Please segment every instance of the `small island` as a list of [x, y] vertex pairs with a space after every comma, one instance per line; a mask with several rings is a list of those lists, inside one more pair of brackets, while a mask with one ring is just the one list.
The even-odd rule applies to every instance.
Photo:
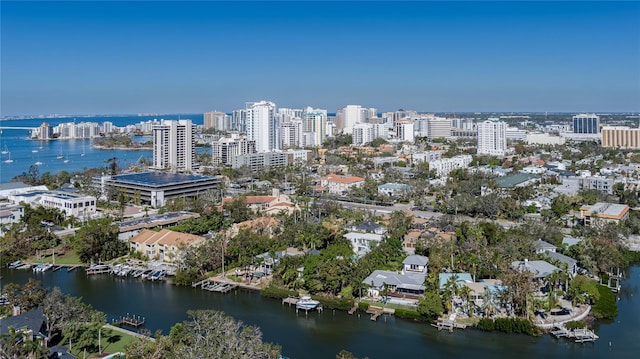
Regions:
[[133, 150], [152, 149], [152, 141], [142, 142], [133, 141], [131, 137], [127, 136], [108, 136], [94, 139], [92, 146], [93, 148], [102, 149], [116, 149]]

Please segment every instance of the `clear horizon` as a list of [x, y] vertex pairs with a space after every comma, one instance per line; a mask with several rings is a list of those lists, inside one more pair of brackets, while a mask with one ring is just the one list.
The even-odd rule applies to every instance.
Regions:
[[92, 115], [154, 113], [162, 114], [197, 113], [218, 110], [228, 113], [244, 107], [245, 101], [273, 100], [279, 107], [300, 108], [311, 106], [332, 112], [351, 103], [377, 108], [380, 113], [402, 108], [422, 112], [636, 113], [640, 112], [640, 1], [607, 2], [307, 2], [56, 2], [4, 1], [0, 3], [1, 55], [0, 116], [39, 116], [55, 114]]

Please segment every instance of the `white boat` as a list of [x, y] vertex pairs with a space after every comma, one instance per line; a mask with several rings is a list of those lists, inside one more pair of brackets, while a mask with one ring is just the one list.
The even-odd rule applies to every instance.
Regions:
[[9, 152], [7, 146], [5, 145], [1, 152], [1, 154], [8, 154]]
[[39, 151], [35, 149], [30, 152], [34, 153], [37, 153]]
[[15, 162], [11, 159], [10, 155], [10, 151], [9, 153], [9, 157], [8, 155], [9, 158], [8, 159], [3, 162], [5, 163], [11, 163]]
[[64, 160], [64, 161], [62, 162], [67, 163], [69, 162], [68, 155]]
[[299, 309], [303, 309], [307, 310], [311, 309], [315, 309], [320, 303], [319, 301], [311, 299], [311, 297], [307, 295], [303, 295], [296, 303], [296, 307]]
[[38, 161], [34, 163], [36, 164], [34, 165], [39, 166], [43, 164], [43, 163], [39, 161]]

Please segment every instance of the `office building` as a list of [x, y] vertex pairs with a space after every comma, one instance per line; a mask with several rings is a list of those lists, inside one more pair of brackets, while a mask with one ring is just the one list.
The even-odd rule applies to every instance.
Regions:
[[155, 208], [162, 207], [170, 200], [177, 198], [192, 198], [209, 191], [218, 189], [223, 179], [222, 176], [211, 176], [184, 174], [161, 172], [142, 172], [140, 173], [125, 174], [112, 176], [105, 176], [94, 178], [94, 182], [104, 194], [107, 188], [111, 188], [119, 193], [123, 193], [130, 198], [138, 197], [143, 204], [148, 204]]
[[167, 169], [173, 171], [191, 171], [193, 168], [194, 147], [193, 126], [191, 120], [164, 120], [159, 124], [153, 126], [153, 166], [158, 169]]
[[246, 103], [246, 132], [248, 139], [256, 141], [256, 152], [269, 152], [280, 148], [279, 134], [279, 127], [275, 115], [276, 107], [275, 103], [267, 101], [261, 101], [259, 102], [250, 102]]
[[478, 134], [478, 139], [477, 154], [484, 154], [492, 156], [504, 156], [507, 150], [506, 141], [506, 123], [498, 120], [499, 119], [489, 119], [477, 124]]
[[599, 134], [600, 120], [598, 115], [592, 114], [581, 114], [573, 116], [573, 132], [583, 134]]
[[640, 149], [640, 128], [632, 128], [620, 126], [606, 126], [602, 128], [602, 147], [609, 148], [634, 149]]

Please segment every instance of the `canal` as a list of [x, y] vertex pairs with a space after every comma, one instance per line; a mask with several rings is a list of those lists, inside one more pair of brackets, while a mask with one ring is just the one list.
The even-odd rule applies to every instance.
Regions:
[[263, 298], [257, 293], [238, 290], [225, 294], [212, 293], [198, 289], [172, 286], [168, 284], [102, 275], [88, 276], [82, 270], [33, 273], [29, 270], [15, 270], [1, 269], [2, 285], [12, 282], [24, 283], [32, 276], [48, 287], [58, 286], [63, 292], [79, 297], [107, 315], [110, 320], [128, 313], [145, 317], [147, 329], [154, 331], [160, 329], [166, 334], [172, 325], [186, 319], [186, 311], [190, 309], [218, 309], [248, 324], [260, 326], [265, 340], [282, 345], [284, 354], [292, 358], [333, 358], [342, 349], [349, 350], [357, 356], [370, 358], [455, 357], [494, 358], [499, 357], [538, 358], [600, 358], [604, 357], [633, 358], [640, 352], [640, 302], [637, 297], [640, 283], [640, 267], [634, 266], [626, 275], [619, 301], [619, 315], [614, 321], [598, 324], [595, 329], [600, 338], [596, 343], [577, 344], [564, 340], [557, 340], [547, 335], [536, 338], [525, 336], [482, 332], [470, 329], [453, 333], [439, 332], [431, 326], [388, 317], [380, 317], [377, 322], [371, 322], [368, 315], [350, 316], [346, 313], [327, 310], [323, 313], [296, 314], [294, 307], [282, 306], [279, 300]]

